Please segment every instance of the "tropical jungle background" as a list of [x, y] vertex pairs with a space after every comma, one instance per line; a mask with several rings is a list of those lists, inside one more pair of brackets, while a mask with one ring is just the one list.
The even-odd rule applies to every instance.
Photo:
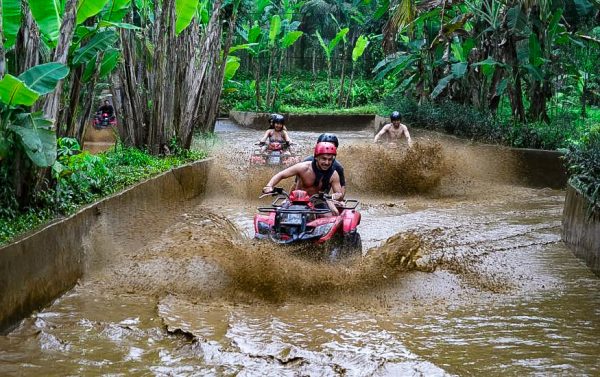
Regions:
[[[387, 116], [391, 110], [400, 110], [405, 123], [480, 141], [518, 147], [563, 150], [572, 184], [588, 197], [592, 208], [600, 212], [600, 71], [596, 65], [600, 57], [600, 2], [596, 0], [473, 0], [469, 1], [361, 0], [275, 0], [0, 0], [0, 244], [51, 219], [71, 213], [82, 205], [111, 194], [146, 177], [207, 155], [207, 151], [192, 149], [194, 137], [212, 139], [216, 120], [231, 110], [294, 113], [366, 113]], [[84, 150], [83, 141], [87, 125], [105, 93], [110, 93], [118, 119], [118, 144], [109, 151], [95, 156]]]

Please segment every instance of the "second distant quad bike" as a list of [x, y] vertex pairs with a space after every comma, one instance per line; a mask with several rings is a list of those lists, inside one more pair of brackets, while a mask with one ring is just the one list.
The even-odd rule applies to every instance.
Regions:
[[[259, 149], [255, 149], [250, 158], [250, 164], [261, 166], [267, 165], [280, 166], [291, 166], [301, 161], [301, 158], [289, 150], [285, 151], [283, 144], [278, 142], [270, 142], [265, 150]], [[265, 143], [258, 143], [262, 147]]]
[[116, 126], [117, 122], [115, 116], [111, 116], [107, 113], [97, 113], [94, 118], [93, 123], [94, 127], [98, 129], [107, 128], [112, 126]]

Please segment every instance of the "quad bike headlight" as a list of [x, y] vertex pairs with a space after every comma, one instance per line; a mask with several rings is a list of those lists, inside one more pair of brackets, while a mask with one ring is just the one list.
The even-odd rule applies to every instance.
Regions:
[[262, 222], [258, 222], [257, 225], [259, 234], [268, 234], [270, 230], [270, 225], [269, 227], [268, 223]]
[[312, 233], [317, 236], [322, 236], [328, 233], [333, 228], [334, 224], [335, 223], [328, 223], [315, 227], [315, 228]]

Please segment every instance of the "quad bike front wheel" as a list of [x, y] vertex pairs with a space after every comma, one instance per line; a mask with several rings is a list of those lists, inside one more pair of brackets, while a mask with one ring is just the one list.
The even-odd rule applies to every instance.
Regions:
[[360, 234], [355, 230], [344, 235], [335, 241], [334, 245], [331, 249], [329, 255], [329, 260], [332, 262], [336, 262], [346, 258], [362, 255], [362, 242]]

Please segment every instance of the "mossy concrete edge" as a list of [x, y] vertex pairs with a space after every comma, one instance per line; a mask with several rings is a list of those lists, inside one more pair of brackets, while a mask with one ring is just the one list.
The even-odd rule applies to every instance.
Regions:
[[598, 276], [600, 276], [600, 216], [589, 216], [588, 209], [590, 204], [586, 197], [575, 188], [568, 183], [565, 199], [565, 203], [563, 211], [562, 228], [562, 239], [566, 243], [576, 256], [583, 260], [590, 269]]
[[10, 244], [0, 247], [0, 333], [6, 332], [34, 311], [46, 306], [59, 296], [73, 287], [82, 276], [86, 266], [86, 259], [92, 257], [95, 251], [90, 240], [93, 231], [100, 232], [106, 228], [101, 224], [108, 224], [116, 229], [126, 229], [130, 224], [144, 220], [148, 211], [160, 212], [162, 207], [178, 202], [183, 202], [203, 194], [206, 190], [208, 174], [213, 159], [206, 159], [178, 167], [141, 182], [114, 195], [87, 206], [67, 218], [56, 221], [21, 237]]

